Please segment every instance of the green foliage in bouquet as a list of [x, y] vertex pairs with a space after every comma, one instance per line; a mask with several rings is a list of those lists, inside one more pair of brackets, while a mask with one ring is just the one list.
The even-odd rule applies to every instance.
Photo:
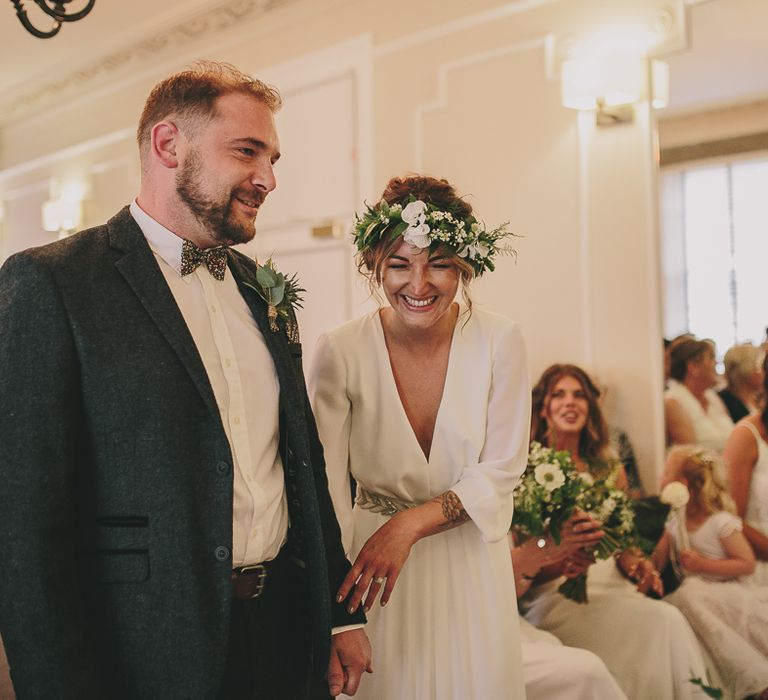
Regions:
[[558, 451], [543, 446], [537, 442], [533, 442], [530, 448], [527, 467], [514, 492], [514, 509], [512, 528], [523, 537], [541, 537], [550, 533], [556, 544], [560, 543], [561, 528], [573, 513], [584, 483], [574, 465], [570, 453], [566, 451]]
[[[602, 523], [601, 530], [605, 533], [592, 549], [596, 559], [607, 559], [615, 553], [637, 545], [638, 539], [633, 504], [627, 493], [615, 485], [620, 470], [613, 468], [606, 478], [595, 480], [587, 478], [583, 480], [584, 486], [577, 499], [577, 506]], [[557, 589], [566, 597], [580, 603], [587, 602], [586, 584], [588, 575], [584, 573], [574, 578], [568, 579]]]

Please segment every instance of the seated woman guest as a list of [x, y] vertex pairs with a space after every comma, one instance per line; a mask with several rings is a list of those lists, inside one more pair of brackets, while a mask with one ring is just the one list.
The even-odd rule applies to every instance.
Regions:
[[[732, 431], [723, 453], [723, 458], [727, 469], [729, 490], [735, 504], [737, 514], [744, 520], [744, 533], [754, 550], [758, 560], [753, 582], [768, 586], [768, 403], [761, 413], [751, 415], [741, 420]], [[768, 355], [763, 362], [763, 389], [768, 392]]]
[[[569, 557], [537, 574], [530, 591], [521, 601], [526, 619], [535, 626], [552, 633], [565, 644], [590, 650], [600, 657], [629, 698], [663, 700], [703, 697], [689, 679], [693, 677], [706, 678], [706, 668], [696, 638], [682, 614], [672, 605], [645, 596], [649, 590], [661, 595], [662, 589], [658, 572], [649, 560], [626, 551], [618, 560], [637, 588], [618, 572], [613, 560], [603, 560], [590, 567], [587, 582], [589, 603], [579, 604], [565, 598], [557, 590], [568, 568], [579, 568], [590, 562]], [[577, 469], [602, 479], [612, 474], [618, 483], [624, 482], [621, 466], [610, 451], [607, 428], [598, 403], [598, 391], [587, 374], [575, 365], [553, 365], [545, 371], [533, 391], [531, 438], [543, 444], [570, 452]]]
[[[520, 328], [509, 319], [468, 305], [467, 284], [476, 276], [494, 268], [493, 258], [504, 250], [505, 228], [486, 231], [448, 181], [427, 177], [392, 178], [378, 203], [358, 218], [355, 228], [360, 267], [375, 289], [382, 288], [389, 305], [335, 329], [320, 339], [310, 377], [310, 392], [325, 453], [330, 488], [346, 548], [355, 562], [338, 594], [353, 609], [362, 604], [369, 611], [367, 631], [371, 640], [374, 673], [363, 678], [356, 697], [371, 700], [515, 700], [524, 698], [516, 604], [508, 593], [514, 585], [506, 537], [512, 516], [514, 488], [527, 462], [530, 398], [525, 351]], [[357, 482], [357, 498], [353, 509], [349, 497], [349, 473]], [[461, 289], [465, 303], [454, 300]]]
[[734, 423], [750, 414], [758, 411], [759, 400], [763, 389], [764, 372], [762, 367], [765, 353], [761, 347], [757, 347], [750, 344], [732, 346], [725, 354], [724, 361], [727, 386], [718, 393]]
[[[599, 657], [585, 649], [566, 646], [554, 635], [534, 627], [521, 617], [520, 625], [524, 680], [527, 700], [626, 700], [626, 696]], [[569, 576], [579, 575], [593, 560], [585, 555], [583, 549], [592, 545], [601, 538], [600, 523], [583, 513], [578, 513], [563, 527], [560, 544], [556, 545], [550, 535], [540, 539], [530, 539], [519, 545], [513, 544], [511, 551], [517, 597], [522, 596], [529, 590], [533, 581], [543, 569], [567, 560], [567, 571]]]
[[712, 388], [717, 380], [714, 349], [711, 342], [688, 337], [682, 337], [675, 340], [670, 347], [670, 382], [665, 394], [665, 419], [668, 444], [695, 444], [721, 453], [733, 427], [733, 423], [722, 401]]

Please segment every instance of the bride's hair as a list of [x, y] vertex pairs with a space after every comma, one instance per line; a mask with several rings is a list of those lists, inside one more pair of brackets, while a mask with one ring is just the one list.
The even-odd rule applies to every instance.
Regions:
[[594, 467], [599, 468], [601, 464], [611, 460], [615, 457], [610, 446], [609, 430], [599, 404], [600, 390], [584, 370], [574, 364], [555, 364], [546, 369], [532, 391], [531, 439], [551, 447], [550, 443], [550, 430], [546, 416], [552, 391], [559, 380], [566, 376], [572, 377], [580, 383], [585, 395], [588, 405], [587, 421], [579, 437], [579, 457], [583, 459], [590, 468]]
[[[410, 196], [443, 210], [450, 210], [457, 218], [466, 219], [472, 214], [472, 206], [458, 195], [454, 187], [447, 180], [421, 175], [411, 175], [403, 177], [394, 177], [387, 183], [381, 198], [390, 205], [395, 204], [407, 205]], [[391, 239], [383, 236], [377, 245], [359, 252], [357, 258], [357, 268], [368, 280], [372, 295], [379, 298], [378, 289], [381, 284], [384, 266], [387, 260], [402, 243], [402, 235]], [[459, 272], [463, 300], [468, 308], [472, 307], [468, 286], [474, 275], [472, 267], [462, 258], [457, 255], [451, 255], [450, 260]]]

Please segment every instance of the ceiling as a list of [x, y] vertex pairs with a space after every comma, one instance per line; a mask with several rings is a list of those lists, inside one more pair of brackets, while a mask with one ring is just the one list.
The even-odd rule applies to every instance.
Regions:
[[[65, 23], [55, 38], [39, 39], [27, 33], [18, 20], [10, 3], [6, 0], [0, 0], [0, 73], [0, 94], [21, 94], [89, 65], [97, 58], [141, 40], [188, 17], [220, 3], [214, 0], [174, 0], [168, 3], [157, 0], [97, 0], [90, 14], [77, 22]], [[52, 26], [52, 21], [30, 0], [24, 0], [24, 6], [34, 25], [46, 30]], [[83, 8], [86, 0], [73, 0], [72, 11]]]
[[[0, 104], [10, 105], [55, 83], [71, 79], [73, 74], [95, 68], [103, 59], [200, 15], [210, 15], [212, 8], [227, 6], [247, 7], [264, 4], [264, 0], [174, 0], [170, 2], [155, 0], [97, 0], [92, 13], [80, 21], [64, 25], [57, 36], [43, 40], [30, 36], [18, 22], [10, 2], [0, 1], [0, 47]], [[671, 81], [670, 113], [690, 111], [725, 104], [768, 98], [768, 28], [768, 2], [764, 0], [687, 0], [689, 17], [690, 50], [669, 57]], [[31, 0], [24, 0], [30, 18], [43, 28], [51, 25]], [[73, 0], [75, 10], [81, 8], [86, 0]]]

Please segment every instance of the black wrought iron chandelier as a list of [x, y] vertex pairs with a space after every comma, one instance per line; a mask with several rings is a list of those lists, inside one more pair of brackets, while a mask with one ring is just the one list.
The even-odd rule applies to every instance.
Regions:
[[87, 4], [80, 11], [68, 12], [66, 6], [74, 0], [34, 0], [34, 2], [43, 12], [54, 20], [53, 28], [46, 30], [41, 30], [34, 26], [28, 16], [23, 6], [23, 0], [11, 0], [20, 22], [27, 31], [38, 38], [51, 38], [59, 32], [63, 22], [73, 22], [84, 18], [93, 8], [96, 0], [87, 0]]

